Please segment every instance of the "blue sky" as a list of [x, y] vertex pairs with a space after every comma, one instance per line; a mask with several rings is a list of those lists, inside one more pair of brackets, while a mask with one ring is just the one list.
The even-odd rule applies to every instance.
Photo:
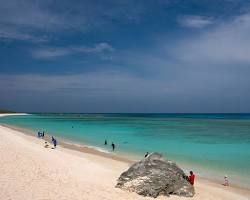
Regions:
[[18, 111], [35, 112], [180, 112], [250, 112], [250, 1], [244, 0], [132, 0], [121, 1], [117, 0], [106, 0], [102, 1], [94, 0], [46, 0], [40, 1], [32, 0], [0, 0], [0, 107]]

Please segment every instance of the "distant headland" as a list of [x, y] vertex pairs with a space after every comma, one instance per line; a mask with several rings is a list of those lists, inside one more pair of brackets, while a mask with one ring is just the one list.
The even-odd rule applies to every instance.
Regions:
[[0, 113], [16, 113], [16, 112], [5, 109], [1, 109], [0, 107]]

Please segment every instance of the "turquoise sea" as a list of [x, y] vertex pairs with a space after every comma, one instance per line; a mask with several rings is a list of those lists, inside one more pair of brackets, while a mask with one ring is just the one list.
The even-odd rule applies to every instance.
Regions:
[[[250, 114], [33, 114], [24, 116], [10, 116], [0, 118], [0, 123], [13, 125], [34, 130], [34, 134], [39, 130], [44, 131], [59, 138], [78, 144], [93, 146], [103, 150], [111, 152], [110, 143], [114, 142], [117, 146], [115, 153], [130, 156], [133, 158], [139, 158], [144, 156], [145, 152], [150, 152], [154, 151], [161, 152], [166, 158], [174, 160], [187, 171], [192, 169], [198, 175], [222, 181], [225, 174], [229, 175], [229, 180], [236, 184], [250, 188]], [[108, 145], [103, 145], [106, 138]]]

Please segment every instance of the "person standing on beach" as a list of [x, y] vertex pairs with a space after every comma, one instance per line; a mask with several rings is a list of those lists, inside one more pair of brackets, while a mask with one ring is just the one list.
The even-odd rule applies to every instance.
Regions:
[[194, 186], [195, 175], [192, 170], [191, 172], [190, 170], [190, 177], [189, 175], [188, 180], [192, 186], [193, 184]]
[[115, 148], [115, 145], [112, 141], [111, 147], [112, 145], [112, 149], [114, 152]]
[[54, 148], [56, 148], [57, 144], [57, 140], [55, 138], [53, 141]]
[[105, 140], [104, 145], [107, 145], [107, 140]]

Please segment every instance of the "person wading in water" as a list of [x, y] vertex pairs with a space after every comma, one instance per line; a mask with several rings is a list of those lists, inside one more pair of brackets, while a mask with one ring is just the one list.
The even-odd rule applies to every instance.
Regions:
[[114, 152], [115, 148], [115, 145], [112, 141], [111, 147], [112, 145], [112, 149]]

